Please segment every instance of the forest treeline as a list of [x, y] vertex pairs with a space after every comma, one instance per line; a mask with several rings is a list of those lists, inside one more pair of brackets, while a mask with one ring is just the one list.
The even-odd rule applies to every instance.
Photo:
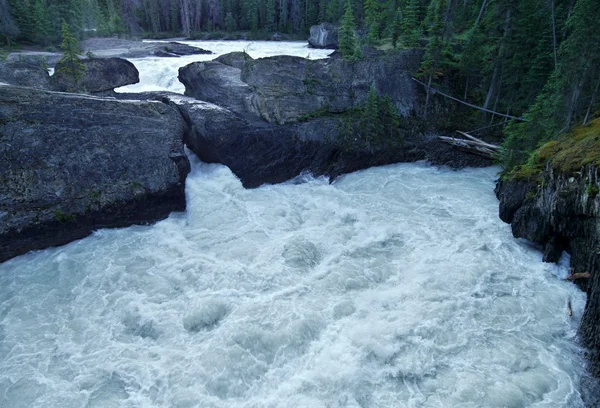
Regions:
[[[503, 157], [507, 169], [524, 162], [539, 144], [564, 132], [575, 123], [587, 122], [595, 115], [600, 83], [600, 2], [596, 0], [0, 0], [0, 37], [5, 43], [13, 41], [48, 45], [61, 43], [61, 22], [67, 22], [76, 36], [127, 34], [178, 35], [190, 36], [199, 31], [226, 31], [275, 32], [306, 35], [310, 26], [322, 22], [341, 24], [341, 48], [346, 57], [360, 58], [360, 49], [365, 43], [386, 48], [424, 48], [424, 60], [417, 76], [430, 87], [442, 89], [460, 99], [487, 109], [522, 118], [509, 122], [505, 128], [507, 153]], [[493, 125], [506, 119], [473, 111], [472, 116]], [[433, 93], [428, 89], [425, 116]]]

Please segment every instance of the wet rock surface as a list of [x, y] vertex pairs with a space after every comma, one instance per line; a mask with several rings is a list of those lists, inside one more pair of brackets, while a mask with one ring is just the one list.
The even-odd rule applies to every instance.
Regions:
[[86, 236], [96, 229], [110, 227], [121, 227], [164, 219], [170, 212], [185, 210], [184, 182], [189, 169], [189, 163], [184, 153], [182, 140], [187, 126], [176, 109], [159, 102], [121, 101], [84, 95], [49, 92], [16, 87], [2, 86], [0, 90], [0, 155], [3, 165], [0, 169], [0, 262], [31, 250], [60, 245]]
[[571, 268], [574, 273], [590, 272], [592, 278], [576, 280], [578, 284], [587, 292], [588, 297], [579, 332], [581, 340], [590, 350], [590, 370], [596, 377], [600, 377], [600, 299], [600, 197], [597, 193], [598, 189], [598, 169], [594, 167], [585, 167], [575, 174], [564, 174], [548, 166], [538, 180], [529, 182], [517, 180], [499, 182], [496, 188], [496, 193], [500, 201], [500, 218], [510, 224], [514, 236], [527, 239], [542, 245], [544, 249], [544, 260], [548, 262], [557, 262], [563, 249], [571, 254]]

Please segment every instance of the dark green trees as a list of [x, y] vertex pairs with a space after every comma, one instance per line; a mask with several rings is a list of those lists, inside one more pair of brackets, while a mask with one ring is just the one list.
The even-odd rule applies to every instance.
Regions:
[[[60, 48], [63, 50], [63, 55], [56, 67], [58, 67], [57, 71], [63, 74], [74, 81], [72, 82], [76, 84], [81, 80], [85, 72], [85, 67], [81, 62], [79, 58], [81, 51], [78, 40], [71, 34], [69, 25], [64, 21], [62, 24], [62, 30], [63, 41]], [[74, 91], [77, 89], [73, 89], [70, 91]]]
[[340, 24], [339, 39], [339, 50], [345, 60], [353, 61], [360, 57], [360, 51], [358, 41], [355, 34], [356, 26], [351, 1], [349, 0], [346, 3], [345, 11]]
[[343, 148], [347, 150], [367, 150], [372, 152], [381, 149], [397, 147], [402, 143], [402, 138], [400, 130], [400, 118], [395, 107], [389, 97], [382, 97], [378, 95], [374, 84], [372, 84], [368, 93], [366, 101], [362, 107], [358, 109], [344, 121], [342, 123], [339, 140]]
[[506, 130], [505, 153], [504, 162], [505, 168], [510, 169], [526, 161], [530, 153], [542, 143], [565, 132], [577, 121], [587, 121], [593, 108], [600, 81], [600, 53], [598, 47], [600, 43], [600, 33], [597, 29], [597, 25], [600, 20], [600, 8], [595, 0], [580, 0], [576, 2], [566, 26], [568, 32], [557, 53], [557, 65], [543, 89], [525, 115], [527, 122], [511, 123]]

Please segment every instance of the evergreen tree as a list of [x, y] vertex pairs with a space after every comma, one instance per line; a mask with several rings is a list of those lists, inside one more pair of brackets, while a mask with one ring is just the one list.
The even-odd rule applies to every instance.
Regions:
[[50, 25], [50, 21], [48, 12], [48, 8], [44, 0], [35, 0], [33, 7], [33, 40], [38, 43], [46, 45], [49, 44], [51, 27]]
[[266, 7], [266, 29], [269, 31], [274, 31], [277, 29], [276, 18], [277, 13], [276, 6], [276, 1], [274, 0], [267, 0]]
[[362, 116], [358, 124], [359, 134], [361, 139], [369, 149], [373, 150], [376, 145], [380, 144], [380, 135], [382, 132], [381, 123], [379, 113], [378, 95], [375, 88], [374, 84], [371, 85], [363, 111]]
[[419, 21], [419, 0], [408, 0], [403, 13], [402, 28], [402, 41], [404, 46], [409, 47], [416, 47], [420, 45], [421, 31]]
[[378, 41], [379, 37], [379, 3], [375, 0], [364, 0], [365, 25], [368, 31], [367, 40], [368, 44], [374, 44]]
[[600, 73], [600, 53], [597, 46], [600, 42], [600, 34], [595, 25], [600, 19], [600, 9], [594, 0], [578, 0], [567, 23], [570, 34], [560, 46], [558, 53], [558, 64], [541, 93], [525, 115], [527, 122], [511, 123], [506, 130], [504, 165], [508, 170], [527, 161], [530, 153], [542, 143], [568, 130], [575, 118], [583, 116], [588, 107], [581, 102], [585, 93], [591, 98], [594, 86]]
[[340, 24], [339, 37], [339, 50], [342, 54], [343, 58], [347, 60], [354, 60], [356, 57], [357, 40], [355, 36], [355, 32], [356, 26], [351, 2], [348, 0], [346, 3], [346, 8]]
[[75, 84], [79, 82], [85, 73], [85, 67], [80, 61], [79, 56], [81, 53], [81, 49], [78, 40], [71, 34], [69, 25], [64, 21], [61, 29], [63, 40], [61, 44], [61, 48], [63, 51], [63, 55], [59, 62], [57, 71], [72, 79]]
[[402, 10], [399, 6], [395, 12], [393, 22], [391, 29], [391, 33], [392, 43], [393, 47], [396, 47], [401, 34], [403, 21], [402, 18]]
[[237, 30], [237, 24], [231, 12], [226, 13], [225, 22], [225, 27], [228, 32], [232, 32]]

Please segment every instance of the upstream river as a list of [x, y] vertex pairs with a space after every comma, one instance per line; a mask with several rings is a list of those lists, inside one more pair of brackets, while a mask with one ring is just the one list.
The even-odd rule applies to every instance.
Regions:
[[[526, 242], [512, 238], [510, 227], [498, 218], [498, 203], [492, 192], [499, 168], [450, 170], [421, 163], [384, 166], [343, 176], [333, 183], [305, 176], [287, 183], [247, 190], [225, 166], [203, 164], [192, 156], [192, 172], [186, 181], [187, 211], [150, 226], [98, 231], [91, 236], [59, 248], [31, 253], [0, 264], [0, 407], [78, 408], [143, 407], [301, 407], [305, 408], [470, 407], [583, 407], [580, 386], [585, 373], [584, 351], [577, 345], [576, 333], [586, 296], [573, 285], [562, 280], [568, 273], [566, 256], [559, 265], [541, 263], [541, 253]], [[141, 71], [142, 83], [129, 88], [182, 90], [181, 85], [166, 80], [189, 60], [153, 59], [132, 60]], [[310, 50], [302, 43], [251, 43], [249, 53], [256, 57], [281, 53], [324, 58], [327, 52]], [[213, 46], [220, 53], [247, 46], [236, 42]], [[573, 306], [573, 317], [566, 314], [569, 298]], [[206, 49], [221, 42], [202, 42]]]

